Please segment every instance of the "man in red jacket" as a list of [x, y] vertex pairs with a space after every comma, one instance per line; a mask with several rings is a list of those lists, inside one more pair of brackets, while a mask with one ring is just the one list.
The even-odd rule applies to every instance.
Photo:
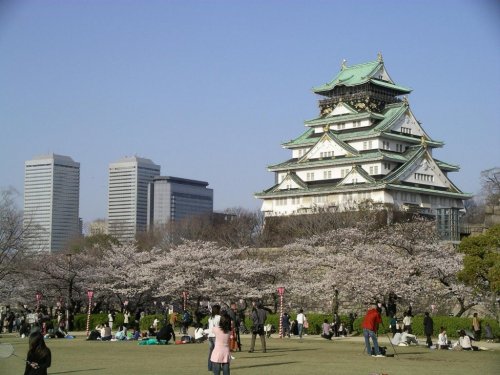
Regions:
[[371, 347], [369, 339], [371, 338], [373, 342], [374, 348], [374, 357], [385, 357], [380, 354], [376, 333], [378, 329], [378, 325], [383, 322], [382, 321], [381, 317], [376, 305], [372, 305], [365, 316], [362, 325], [366, 348], [367, 354], [372, 355]]

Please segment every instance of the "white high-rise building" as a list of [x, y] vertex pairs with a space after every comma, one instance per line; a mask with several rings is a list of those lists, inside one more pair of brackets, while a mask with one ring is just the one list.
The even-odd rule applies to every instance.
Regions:
[[53, 154], [39, 156], [25, 162], [24, 201], [24, 227], [29, 228], [26, 240], [28, 249], [34, 251], [64, 251], [69, 241], [81, 235], [80, 229], [79, 210], [80, 164], [74, 161], [71, 157]]
[[160, 166], [155, 164], [149, 159], [135, 157], [127, 157], [109, 165], [108, 211], [108, 230], [109, 234], [115, 237], [121, 242], [133, 241], [137, 233], [146, 231], [147, 226], [148, 190], [148, 184], [153, 181], [154, 177], [160, 175]]

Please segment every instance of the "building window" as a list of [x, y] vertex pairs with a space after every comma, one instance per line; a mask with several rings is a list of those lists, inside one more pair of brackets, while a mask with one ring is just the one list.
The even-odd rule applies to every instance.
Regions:
[[403, 145], [401, 144], [396, 144], [396, 151], [399, 152], [403, 152]]
[[383, 149], [388, 150], [390, 150], [390, 143], [387, 141], [383, 141]]
[[307, 172], [306, 177], [306, 181], [314, 181], [314, 172]]
[[350, 170], [351, 169], [346, 168], [348, 169], [341, 169], [341, 178], [343, 178], [348, 175], [348, 174]]
[[391, 164], [389, 163], [384, 163], [384, 167], [386, 170], [390, 170], [391, 168]]
[[401, 127], [401, 133], [406, 134], [411, 134], [411, 128], [403, 127]]
[[299, 197], [292, 197], [291, 200], [292, 205], [299, 205], [301, 202], [301, 198]]
[[332, 174], [331, 170], [327, 170], [329, 171], [323, 171], [323, 179], [331, 179]]
[[378, 166], [370, 166], [369, 169], [369, 174], [372, 175], [377, 175], [378, 173]]
[[337, 127], [339, 130], [344, 129], [345, 129], [345, 123], [341, 123], [337, 125]]
[[277, 199], [276, 200], [276, 205], [279, 206], [286, 206], [287, 202], [287, 198], [279, 198]]
[[333, 151], [328, 151], [326, 152], [320, 152], [320, 156], [321, 158], [332, 157], [334, 156]]
[[419, 173], [415, 173], [414, 176], [415, 180], [429, 182], [434, 182], [434, 176], [432, 175], [425, 174]]

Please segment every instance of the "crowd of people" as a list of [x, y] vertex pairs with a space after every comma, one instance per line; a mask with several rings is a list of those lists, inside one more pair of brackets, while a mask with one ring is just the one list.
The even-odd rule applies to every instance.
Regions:
[[[223, 308], [218, 304], [208, 305], [209, 316], [207, 325], [203, 327], [198, 318], [194, 323], [189, 311], [185, 310], [180, 314], [174, 313], [165, 316], [164, 320], [154, 319], [146, 332], [139, 331], [138, 323], [143, 317], [140, 313], [132, 323], [130, 311], [124, 311], [124, 323], [114, 328], [115, 314], [111, 310], [108, 315], [108, 321], [95, 327], [88, 336], [88, 340], [112, 341], [139, 340], [156, 344], [208, 342], [208, 370], [217, 375], [230, 375], [230, 361], [235, 358], [231, 352], [242, 351], [241, 333], [251, 333], [249, 353], [255, 352], [257, 335], [260, 340], [260, 347], [263, 353], [267, 352], [266, 337], [277, 330], [272, 325], [266, 324], [268, 313], [260, 301], [254, 301], [252, 305], [250, 317], [252, 324], [250, 331], [246, 331], [244, 309], [240, 309], [235, 302]], [[9, 333], [18, 332], [21, 337], [29, 337], [29, 348], [25, 374], [45, 374], [51, 362], [50, 351], [45, 344], [44, 339], [56, 337], [69, 337], [66, 329], [67, 323], [62, 314], [57, 314], [57, 325], [41, 311], [37, 313], [17, 314], [9, 311], [1, 315], [2, 330]], [[460, 329], [458, 339], [454, 344], [449, 340], [445, 327], [440, 327], [436, 345], [431, 341], [435, 331], [433, 320], [429, 312], [424, 312], [423, 331], [426, 337], [425, 345], [431, 349], [476, 351], [480, 348], [473, 342], [481, 339], [483, 332], [483, 325], [476, 312], [472, 318], [471, 331]], [[385, 357], [387, 348], [379, 346], [378, 337], [379, 326], [383, 325], [381, 304], [375, 304], [368, 309], [361, 323], [366, 353], [374, 357]], [[405, 313], [403, 318], [399, 319], [394, 314], [390, 320], [389, 327], [392, 333], [391, 343], [393, 347], [398, 346], [420, 345], [418, 338], [413, 333], [413, 316], [410, 308]], [[310, 324], [303, 309], [299, 309], [294, 319], [286, 312], [282, 315], [280, 324], [282, 338], [297, 337], [301, 341], [306, 334]], [[350, 313], [347, 322], [340, 319], [339, 315], [334, 313], [331, 321], [325, 318], [321, 328], [321, 337], [330, 340], [335, 337], [343, 337], [354, 331], [353, 326], [357, 315]], [[484, 327], [484, 340], [493, 341], [491, 326], [487, 322]], [[181, 339], [177, 342], [175, 330], [178, 326]]]

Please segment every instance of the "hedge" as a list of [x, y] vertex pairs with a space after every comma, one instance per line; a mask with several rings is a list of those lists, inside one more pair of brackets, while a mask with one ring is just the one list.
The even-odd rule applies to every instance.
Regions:
[[[463, 329], [471, 329], [472, 319], [468, 318], [443, 316], [433, 316], [434, 328], [434, 335], [437, 336], [441, 326], [445, 327], [449, 338], [454, 338], [458, 337], [457, 331]], [[307, 314], [309, 325], [307, 333], [311, 335], [321, 335], [323, 322], [325, 318], [330, 322], [333, 320], [331, 314], [312, 314]], [[160, 322], [158, 326], [160, 329], [164, 323], [165, 316], [158, 314], [156, 315], [147, 315], [142, 318], [140, 322], [140, 331], [146, 331], [151, 325], [156, 317]], [[79, 314], [74, 316], [74, 331], [86, 331], [87, 314]], [[425, 336], [423, 330], [423, 315], [413, 317], [412, 329], [414, 334], [418, 336]], [[495, 337], [500, 337], [500, 327], [497, 321], [493, 319], [481, 319], [483, 335], [484, 337], [484, 328], [487, 321], [490, 325], [493, 333]], [[90, 322], [91, 329], [97, 325], [102, 324], [108, 321], [108, 314], [92, 314]], [[265, 324], [273, 324], [277, 330], [279, 327], [279, 314], [269, 314]], [[390, 333], [389, 324], [390, 318], [383, 316], [383, 324], [379, 328], [379, 334]], [[354, 331], [360, 335], [362, 332], [361, 324], [363, 317], [354, 320]], [[123, 324], [123, 314], [116, 314], [114, 324], [115, 328]], [[341, 320], [347, 328], [349, 320], [348, 316], [340, 316]], [[246, 327], [250, 330], [252, 323], [250, 318], [246, 316], [245, 323]], [[202, 320], [202, 324], [207, 324], [208, 316]], [[296, 319], [293, 314], [290, 319]]]

